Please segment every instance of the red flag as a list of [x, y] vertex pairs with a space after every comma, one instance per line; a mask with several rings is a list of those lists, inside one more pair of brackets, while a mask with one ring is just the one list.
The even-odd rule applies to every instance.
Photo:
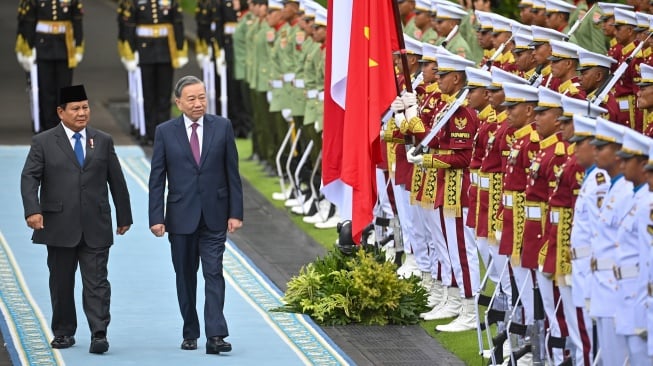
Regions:
[[[381, 161], [379, 139], [381, 115], [396, 96], [392, 51], [398, 48], [393, 15], [392, 0], [356, 0], [342, 1], [329, 1], [329, 29], [325, 78], [325, 94], [323, 143], [323, 191], [328, 198], [338, 205], [338, 200], [345, 210], [340, 207], [342, 217], [347, 218], [347, 207], [351, 208], [353, 239], [358, 243], [363, 229], [372, 221], [372, 210], [376, 200], [375, 164]], [[332, 22], [340, 17], [350, 19], [349, 32], [342, 32], [344, 25]], [[344, 66], [347, 70], [345, 82], [333, 78]], [[347, 65], [342, 65], [342, 49], [348, 50]], [[340, 94], [343, 84], [346, 85], [344, 99], [344, 111]], [[349, 38], [348, 42], [335, 36], [345, 33]], [[347, 198], [346, 188], [351, 187], [351, 199]], [[334, 193], [340, 196], [333, 200]]]

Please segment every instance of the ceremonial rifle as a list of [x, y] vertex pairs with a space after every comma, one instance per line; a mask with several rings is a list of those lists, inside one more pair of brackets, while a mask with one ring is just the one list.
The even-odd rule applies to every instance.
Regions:
[[490, 69], [492, 65], [492, 64], [503, 52], [508, 43], [509, 43], [513, 40], [514, 36], [514, 35], [519, 29], [518, 27], [516, 30], [511, 32], [511, 34], [510, 38], [500, 45], [494, 53], [486, 62], [482, 67], [481, 69], [486, 71]]
[[592, 6], [585, 14], [582, 18], [577, 19], [569, 30], [564, 38], [565, 41], [569, 41], [569, 40], [573, 34], [587, 17], [587, 15], [591, 14], [594, 9], [596, 5], [596, 3], [592, 5]]
[[598, 107], [602, 102], [605, 99], [616, 83], [623, 75], [636, 55], [641, 51], [644, 45], [649, 39], [653, 33], [649, 33], [646, 39], [639, 44], [633, 51], [618, 67], [613, 74], [611, 78], [606, 81], [601, 87], [599, 93], [596, 93], [594, 97], [590, 99], [590, 103]]
[[441, 45], [443, 48], [447, 46], [447, 45], [456, 34], [459, 28], [458, 24], [457, 26], [456, 24], [453, 29], [450, 31], [445, 39], [441, 44]]

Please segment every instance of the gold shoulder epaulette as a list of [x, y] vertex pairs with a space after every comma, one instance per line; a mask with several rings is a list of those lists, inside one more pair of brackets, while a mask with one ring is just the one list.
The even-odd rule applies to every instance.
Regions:
[[540, 141], [540, 137], [537, 131], [533, 130], [530, 134], [530, 141], [533, 142], [538, 142]]
[[562, 156], [566, 155], [566, 151], [565, 144], [562, 142], [560, 141], [556, 143], [554, 154], [558, 156]]

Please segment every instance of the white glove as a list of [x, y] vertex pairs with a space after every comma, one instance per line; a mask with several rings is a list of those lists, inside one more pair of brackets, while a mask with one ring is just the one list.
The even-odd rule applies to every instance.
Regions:
[[413, 105], [405, 109], [405, 116], [407, 121], [410, 121], [412, 118], [417, 117], [417, 105]]
[[224, 50], [220, 49], [219, 51], [218, 49], [218, 54], [216, 60], [216, 65], [224, 65], [225, 63], [225, 55]]
[[321, 133], [323, 128], [322, 123], [319, 121], [315, 121], [314, 124], [314, 128], [317, 133]]
[[281, 113], [283, 117], [287, 122], [291, 122], [293, 120], [292, 115], [292, 110], [289, 108], [285, 108], [281, 110]]
[[386, 262], [394, 262], [396, 255], [396, 251], [394, 241], [390, 241], [390, 242], [383, 246], [381, 249], [385, 254], [385, 258]]
[[180, 68], [184, 67], [188, 62], [189, 61], [188, 57], [181, 56], [177, 58], [179, 67]]
[[133, 60], [129, 60], [122, 58], [121, 57], [121, 61], [128, 72], [132, 72], [135, 71], [138, 65], [139, 60], [139, 56], [138, 52], [134, 52], [134, 58]]
[[405, 108], [405, 106], [403, 102], [401, 97], [397, 96], [392, 102], [390, 107], [393, 112], [396, 113], [403, 111]]
[[203, 69], [205, 64], [209, 59], [209, 57], [207, 54], [201, 53], [197, 53], [196, 56], [196, 60], [198, 65], [200, 69]]
[[273, 98], [272, 96], [272, 92], [271, 91], [267, 91], [266, 95], [266, 99], [268, 103], [271, 103]]
[[407, 108], [418, 105], [417, 104], [417, 97], [415, 92], [406, 92], [401, 97], [403, 102], [406, 107]]
[[502, 237], [502, 231], [497, 230], [496, 232], [495, 230], [495, 239], [498, 241], [496, 242], [500, 242]]
[[421, 165], [423, 162], [424, 158], [422, 154], [413, 155], [415, 151], [415, 147], [413, 146], [408, 150], [406, 154], [408, 162], [412, 163], [413, 164]]
[[81, 62], [83, 58], [83, 53], [75, 53], [75, 57], [77, 65], [79, 65]]
[[36, 56], [36, 50], [32, 48], [32, 55], [30, 56], [25, 56], [25, 55], [21, 53], [17, 53], [17, 59], [22, 68], [27, 72], [31, 72], [30, 71], [35, 62]]

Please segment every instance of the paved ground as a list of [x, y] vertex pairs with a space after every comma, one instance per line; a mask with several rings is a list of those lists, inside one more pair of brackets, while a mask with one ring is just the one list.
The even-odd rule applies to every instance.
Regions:
[[[134, 140], [129, 136], [126, 107], [127, 99], [127, 79], [116, 51], [116, 40], [117, 30], [115, 6], [111, 0], [85, 1], [86, 12], [85, 17], [86, 51], [83, 61], [74, 74], [74, 83], [84, 83], [92, 105], [92, 124], [112, 134], [116, 143], [124, 145], [133, 144]], [[299, 268], [324, 252], [323, 248], [295, 226], [288, 218], [288, 214], [275, 208], [245, 181], [245, 204], [247, 224], [233, 239], [252, 260], [283, 291], [288, 280], [298, 272]], [[462, 363], [430, 337], [421, 327], [416, 325], [405, 327], [374, 327], [352, 326], [322, 328], [358, 365], [454, 365]], [[16, 16], [15, 2], [1, 1], [0, 6], [0, 29], [5, 36], [0, 38], [0, 57], [5, 61], [0, 68], [0, 77], [3, 87], [0, 91], [0, 105], [3, 115], [0, 125], [0, 144], [25, 145], [30, 143], [31, 131], [24, 72], [15, 60], [14, 49]], [[191, 61], [175, 78], [188, 74], [201, 75], [191, 55]], [[10, 365], [4, 347], [0, 347], [0, 366]], [[192, 17], [187, 17], [189, 35], [194, 28]]]

